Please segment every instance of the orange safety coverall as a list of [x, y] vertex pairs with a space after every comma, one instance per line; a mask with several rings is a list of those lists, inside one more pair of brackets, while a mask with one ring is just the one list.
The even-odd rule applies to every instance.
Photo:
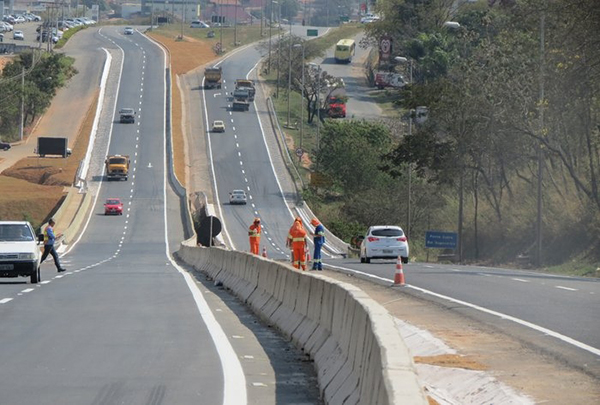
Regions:
[[301, 222], [295, 221], [293, 226], [290, 229], [288, 237], [288, 243], [291, 247], [293, 252], [293, 266], [296, 268], [302, 268], [302, 270], [306, 270], [306, 259], [305, 250], [306, 236], [306, 232], [303, 227]]
[[261, 225], [256, 223], [254, 223], [249, 227], [248, 236], [249, 234], [250, 249], [251, 253], [258, 255], [259, 255], [259, 250], [261, 231]]

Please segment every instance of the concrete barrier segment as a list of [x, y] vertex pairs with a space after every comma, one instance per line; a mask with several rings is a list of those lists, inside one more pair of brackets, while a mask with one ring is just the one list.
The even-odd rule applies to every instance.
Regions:
[[329, 384], [324, 390], [324, 397], [329, 399], [328, 403], [335, 404], [342, 404], [358, 387], [358, 379], [353, 374], [347, 358], [346, 361]]
[[408, 403], [418, 405], [427, 403], [422, 389], [418, 382], [411, 356], [388, 312], [355, 287], [329, 279], [325, 276], [299, 272], [284, 264], [240, 252], [233, 252], [218, 248], [197, 248], [188, 243], [181, 246], [178, 257], [209, 275], [222, 279], [227, 287], [248, 302], [258, 315], [280, 329], [314, 359], [322, 394], [326, 403], [385, 405]]

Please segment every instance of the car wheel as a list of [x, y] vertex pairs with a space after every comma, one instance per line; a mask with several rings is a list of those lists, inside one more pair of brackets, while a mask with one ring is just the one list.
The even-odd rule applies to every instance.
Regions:
[[41, 275], [39, 266], [34, 270], [30, 276], [30, 280], [31, 284], [37, 284], [41, 279]]
[[361, 255], [360, 260], [360, 262], [363, 263], [365, 263], [365, 257], [364, 259]]
[[401, 257], [402, 263], [407, 264], [409, 260], [408, 261], [408, 257]]
[[369, 264], [371, 262], [371, 258], [367, 257], [365, 257], [365, 263]]

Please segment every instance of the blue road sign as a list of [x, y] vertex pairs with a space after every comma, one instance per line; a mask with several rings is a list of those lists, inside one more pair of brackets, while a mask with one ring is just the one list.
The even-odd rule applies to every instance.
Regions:
[[425, 247], [430, 248], [457, 249], [458, 234], [454, 232], [428, 231], [426, 233], [426, 243]]

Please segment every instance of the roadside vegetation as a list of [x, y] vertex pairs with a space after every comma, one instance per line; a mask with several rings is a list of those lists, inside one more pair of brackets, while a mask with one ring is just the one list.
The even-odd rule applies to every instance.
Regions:
[[[592, 0], [554, 1], [531, 0], [464, 3], [454, 11], [452, 1], [441, 2], [392, 0], [378, 5], [382, 20], [366, 25], [364, 46], [375, 46], [382, 35], [391, 35], [393, 43], [392, 63], [376, 62], [374, 69], [401, 72], [408, 80], [411, 62], [413, 81], [400, 90], [382, 90], [386, 100], [398, 107], [396, 118], [374, 123], [338, 122], [324, 119], [319, 150], [310, 149], [310, 177], [319, 179], [304, 190], [304, 197], [327, 225], [349, 242], [352, 234], [374, 224], [399, 224], [409, 233], [414, 259], [425, 260], [424, 238], [427, 230], [458, 232], [461, 190], [463, 195], [462, 236], [463, 262], [517, 266], [531, 266], [564, 273], [597, 276], [600, 259], [600, 168], [598, 106], [600, 53], [597, 46], [600, 16], [600, 4]], [[541, 198], [541, 255], [537, 255], [538, 184]], [[287, 120], [287, 100], [277, 100], [280, 123]], [[287, 52], [281, 52], [283, 84], [287, 88]], [[428, 119], [417, 121], [415, 111], [420, 105], [428, 108]], [[298, 83], [302, 65], [292, 65], [293, 85]], [[409, 63], [394, 63], [395, 56], [405, 57]], [[540, 27], [544, 27], [543, 49]], [[291, 148], [299, 146], [295, 136]], [[307, 61], [315, 55], [306, 51]], [[413, 120], [410, 137], [408, 122]]]

